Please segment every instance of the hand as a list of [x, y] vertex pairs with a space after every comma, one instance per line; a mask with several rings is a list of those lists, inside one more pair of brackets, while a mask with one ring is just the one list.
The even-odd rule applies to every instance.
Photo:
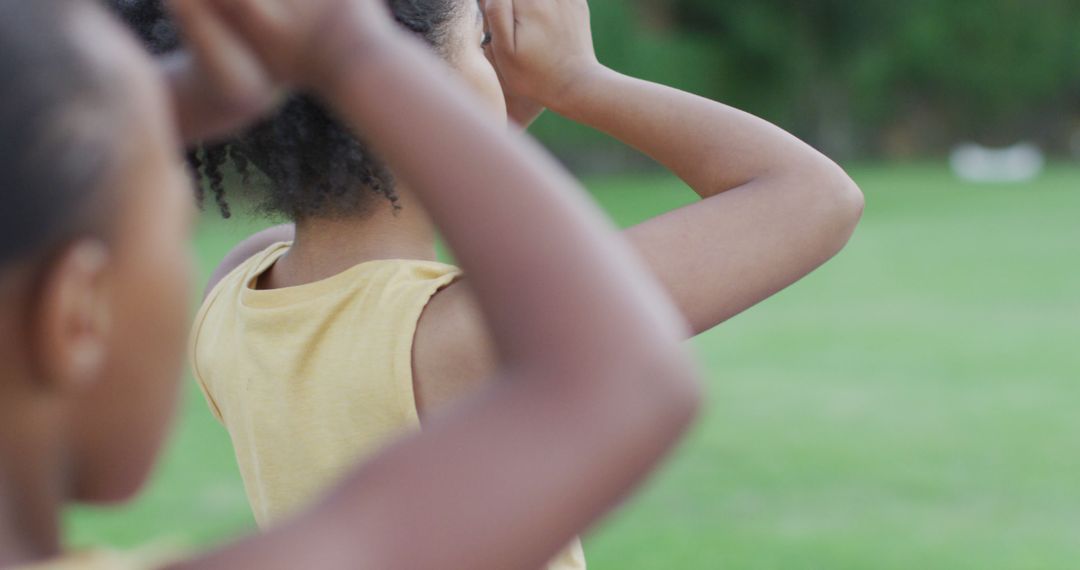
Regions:
[[508, 116], [512, 123], [525, 130], [544, 112], [545, 107], [529, 98], [518, 94], [512, 91], [513, 86], [508, 84], [498, 69], [491, 44], [485, 47], [485, 55], [495, 70], [499, 80], [504, 97]]
[[181, 131], [189, 142], [225, 135], [253, 121], [273, 108], [277, 99], [276, 85], [255, 55], [217, 15], [197, 2], [185, 0], [174, 0], [170, 7], [184, 37], [187, 50], [169, 57], [162, 63], [173, 92]]
[[557, 108], [577, 83], [585, 80], [601, 67], [595, 55], [591, 33], [589, 8], [586, 0], [483, 0], [483, 7], [492, 38], [489, 51], [507, 94], [533, 101], [542, 106]]
[[211, 4], [244, 39], [258, 55], [276, 79], [287, 83], [310, 88], [323, 86], [334, 76], [341, 63], [355, 56], [358, 50], [376, 46], [393, 30], [388, 12], [382, 0], [184, 0]]
[[527, 129], [544, 111], [545, 107], [526, 97], [518, 95], [508, 90], [506, 83], [500, 79], [503, 86], [508, 116], [511, 121], [523, 129]]

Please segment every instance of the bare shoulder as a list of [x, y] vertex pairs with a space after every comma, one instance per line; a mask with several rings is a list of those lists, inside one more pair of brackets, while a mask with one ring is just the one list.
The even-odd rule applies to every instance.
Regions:
[[295, 235], [295, 229], [292, 223], [273, 227], [259, 232], [247, 238], [230, 251], [212, 273], [204, 292], [204, 299], [209, 295], [216, 285], [230, 273], [253, 256], [276, 243], [292, 241]]
[[417, 404], [422, 417], [446, 407], [482, 388], [497, 369], [494, 347], [469, 283], [464, 278], [438, 292], [427, 305], [418, 323], [413, 346], [413, 381]]

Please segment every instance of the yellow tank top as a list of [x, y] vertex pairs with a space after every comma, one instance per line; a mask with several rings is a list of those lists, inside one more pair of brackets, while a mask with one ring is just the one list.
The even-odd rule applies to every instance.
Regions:
[[[432, 296], [460, 276], [459, 269], [442, 263], [411, 260], [382, 260], [363, 263], [328, 279], [295, 287], [270, 290], [254, 290], [255, 280], [288, 251], [289, 243], [274, 245], [240, 265], [215, 287], [197, 314], [191, 342], [193, 371], [214, 414], [229, 431], [249, 500], [260, 527], [276, 522], [313, 501], [357, 462], [377, 453], [386, 443], [421, 427], [413, 391], [412, 348], [418, 319]], [[578, 541], [551, 565], [551, 570], [574, 570], [586, 568]]]

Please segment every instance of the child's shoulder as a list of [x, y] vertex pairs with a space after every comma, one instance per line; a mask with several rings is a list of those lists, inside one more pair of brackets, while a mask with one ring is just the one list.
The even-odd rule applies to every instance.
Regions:
[[293, 242], [275, 242], [242, 260], [238, 260], [232, 268], [212, 286], [205, 296], [204, 305], [211, 304], [213, 299], [219, 296], [222, 291], [251, 286], [256, 278], [263, 273], [287, 253]]
[[365, 316], [365, 324], [377, 319], [413, 321], [432, 296], [461, 277], [462, 271], [454, 265], [435, 261], [410, 259], [385, 259], [362, 262], [330, 277], [294, 286], [272, 289], [261, 289], [256, 286], [258, 279], [289, 251], [292, 243], [284, 242], [270, 246], [242, 262], [216, 284], [203, 302], [195, 319], [192, 338], [192, 347], [199, 345], [200, 331], [206, 329], [228, 331], [243, 323], [264, 322], [311, 322], [341, 314], [346, 309]]
[[423, 282], [434, 280], [441, 280], [448, 277], [457, 278], [461, 276], [461, 270], [457, 267], [443, 262], [411, 259], [389, 259], [369, 262], [356, 266], [362, 270], [385, 272], [386, 278], [395, 280]]
[[279, 242], [271, 245], [240, 262], [216, 284], [206, 296], [204, 306], [212, 304], [215, 298], [224, 295], [238, 295], [258, 305], [261, 300], [289, 300], [296, 301], [315, 298], [330, 292], [341, 292], [356, 288], [373, 288], [385, 287], [401, 291], [401, 287], [410, 285], [422, 288], [432, 285], [445, 284], [461, 277], [461, 270], [453, 265], [437, 261], [410, 259], [380, 259], [361, 262], [331, 277], [295, 286], [278, 289], [263, 290], [255, 287], [256, 281], [290, 250], [292, 242]]

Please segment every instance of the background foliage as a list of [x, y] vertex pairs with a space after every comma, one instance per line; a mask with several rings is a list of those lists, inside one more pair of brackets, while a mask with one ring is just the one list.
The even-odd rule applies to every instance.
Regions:
[[[597, 49], [603, 63], [626, 73], [674, 85], [734, 105], [770, 119], [838, 158], [933, 156], [966, 139], [997, 146], [1030, 139], [1059, 154], [1071, 153], [1080, 125], [1080, 2], [1073, 0], [643, 0], [591, 0]], [[571, 156], [591, 148], [590, 159], [616, 148], [586, 130], [549, 115], [536, 128], [541, 137]]]

